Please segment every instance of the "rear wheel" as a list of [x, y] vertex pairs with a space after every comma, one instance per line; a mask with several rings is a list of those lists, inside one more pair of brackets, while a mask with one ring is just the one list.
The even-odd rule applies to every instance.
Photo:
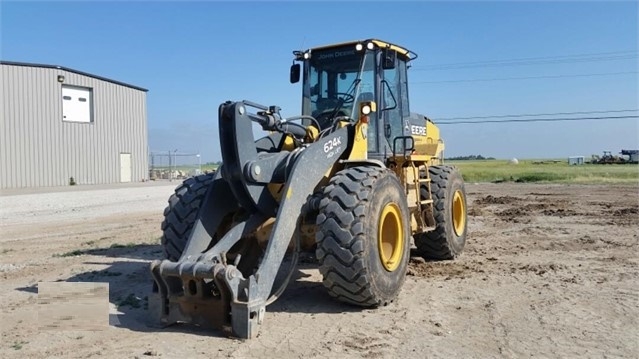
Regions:
[[394, 173], [386, 169], [374, 167], [353, 167], [337, 173], [324, 190], [317, 219], [317, 255], [324, 284], [330, 295], [342, 301], [366, 307], [385, 305], [392, 301], [398, 294], [404, 282], [410, 251], [409, 213], [403, 188]]
[[[432, 166], [428, 168], [431, 181], [431, 188], [436, 226], [435, 230], [415, 235], [415, 243], [420, 253], [426, 258], [440, 260], [453, 259], [460, 255], [465, 245], [467, 232], [467, 214], [466, 195], [462, 176], [456, 168], [449, 166]], [[422, 186], [421, 193], [422, 200], [430, 198], [427, 188]]]
[[161, 242], [164, 249], [165, 257], [172, 261], [177, 261], [181, 256], [185, 248], [189, 235], [196, 220], [199, 209], [213, 180], [214, 173], [210, 173], [189, 178], [176, 188], [174, 193], [168, 200], [169, 204], [164, 211], [165, 218], [161, 226], [163, 233]]

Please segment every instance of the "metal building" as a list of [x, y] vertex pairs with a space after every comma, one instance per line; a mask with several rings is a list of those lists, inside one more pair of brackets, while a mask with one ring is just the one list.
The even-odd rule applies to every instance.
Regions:
[[59, 186], [69, 185], [72, 181], [78, 184], [96, 184], [143, 181], [148, 179], [148, 157], [146, 89], [64, 67], [48, 65], [0, 61], [0, 116], [0, 188]]
[[583, 156], [570, 156], [568, 159], [568, 164], [571, 165], [584, 165], [585, 163], [585, 157]]
[[628, 161], [628, 162], [635, 163], [639, 163], [639, 150], [628, 150], [622, 149], [619, 153], [625, 156], [629, 156]]

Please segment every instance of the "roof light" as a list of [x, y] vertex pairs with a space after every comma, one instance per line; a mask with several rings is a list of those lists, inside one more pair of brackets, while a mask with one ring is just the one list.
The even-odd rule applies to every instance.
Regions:
[[368, 50], [373, 50], [374, 48], [374, 43], [370, 42], [366, 44], [366, 46]]
[[310, 52], [307, 52], [303, 54], [304, 59], [306, 60], [310, 59], [311, 55]]
[[368, 121], [368, 115], [372, 113], [372, 112], [376, 112], [376, 105], [375, 101], [367, 101], [365, 102], [361, 102], [359, 105], [360, 118], [366, 118], [366, 121]]
[[300, 61], [303, 59], [303, 52], [298, 50], [294, 50], [296, 51], [293, 51], [294, 57], [295, 55], [295, 60]]
[[362, 106], [361, 110], [362, 114], [367, 115], [371, 113], [371, 109], [370, 105], [366, 105]]
[[360, 51], [363, 50], [363, 45], [361, 43], [357, 43], [359, 44], [356, 44], [356, 51]]

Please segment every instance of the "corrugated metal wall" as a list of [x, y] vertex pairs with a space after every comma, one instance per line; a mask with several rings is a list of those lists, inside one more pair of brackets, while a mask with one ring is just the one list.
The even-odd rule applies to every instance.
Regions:
[[[20, 66], [2, 64], [0, 74], [2, 85], [0, 91], [1, 106], [0, 141], [0, 188], [55, 186], [68, 185], [70, 176], [79, 184], [120, 183], [120, 153], [131, 153], [132, 169], [132, 182], [148, 180], [148, 161], [146, 95], [144, 91], [58, 69]], [[58, 75], [64, 75], [64, 85], [93, 88], [93, 123], [63, 122], [62, 117], [62, 84], [56, 80]]]

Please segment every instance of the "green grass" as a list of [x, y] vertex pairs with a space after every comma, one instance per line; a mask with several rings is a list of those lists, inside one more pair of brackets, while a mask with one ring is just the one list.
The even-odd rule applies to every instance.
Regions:
[[[598, 165], [588, 164], [570, 167], [565, 159], [559, 160], [520, 160], [518, 165], [513, 165], [504, 160], [445, 161], [449, 164], [454, 164], [460, 168], [465, 181], [470, 182], [541, 182], [564, 183], [639, 183], [639, 165], [635, 164], [613, 165]], [[202, 164], [202, 172], [216, 169], [218, 165]]]
[[11, 347], [12, 348], [15, 350], [19, 350], [22, 349], [25, 344], [28, 344], [28, 341], [24, 341], [20, 340], [21, 341], [15, 341]]
[[543, 182], [566, 183], [639, 183], [639, 165], [635, 164], [613, 165], [600, 165], [588, 164], [576, 166], [569, 166], [565, 160], [558, 161], [546, 160], [521, 160], [516, 166], [504, 160], [488, 160], [484, 161], [449, 161], [445, 163], [454, 165], [461, 169], [465, 182]]

